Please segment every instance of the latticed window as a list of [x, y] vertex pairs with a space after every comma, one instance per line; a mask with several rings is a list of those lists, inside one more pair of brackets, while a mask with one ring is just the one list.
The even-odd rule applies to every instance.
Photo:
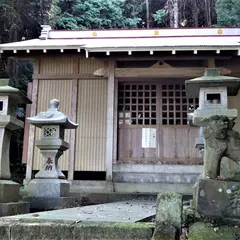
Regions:
[[137, 84], [121, 83], [119, 87], [118, 110], [118, 114], [119, 124], [136, 125], [154, 125], [158, 124], [165, 125], [187, 125], [187, 112], [189, 112], [189, 108], [194, 109], [198, 107], [198, 98], [187, 98], [185, 90], [185, 84]]
[[157, 124], [157, 109], [156, 105], [157, 101], [157, 86], [154, 84], [121, 84], [119, 87], [119, 101], [118, 99], [119, 124], [147, 125], [153, 125]]
[[188, 98], [186, 95], [185, 89], [185, 85], [183, 84], [163, 84], [165, 85], [161, 85], [161, 102], [162, 108], [161, 106], [162, 111], [161, 122], [162, 125], [186, 125], [188, 120], [187, 117], [187, 113], [188, 113], [190, 109], [196, 109], [198, 106], [198, 98]]

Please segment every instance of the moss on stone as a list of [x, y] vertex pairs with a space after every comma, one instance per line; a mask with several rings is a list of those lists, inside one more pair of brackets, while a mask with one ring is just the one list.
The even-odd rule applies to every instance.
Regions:
[[170, 225], [157, 225], [154, 231], [153, 237], [152, 240], [175, 240], [176, 234], [176, 228]]
[[189, 232], [189, 240], [236, 240], [238, 239], [239, 229], [233, 228], [235, 227], [222, 226], [218, 227], [214, 232], [214, 227], [209, 224], [201, 222], [197, 222], [190, 227]]
[[137, 239], [135, 240], [142, 239], [151, 239], [153, 230], [153, 224], [151, 223], [99, 223], [95, 224], [93, 223], [89, 224], [85, 223], [83, 224], [79, 223], [81, 224], [76, 224], [74, 228], [74, 232], [75, 238], [79, 240], [86, 239], [107, 239], [122, 239], [120, 240], [127, 239]]

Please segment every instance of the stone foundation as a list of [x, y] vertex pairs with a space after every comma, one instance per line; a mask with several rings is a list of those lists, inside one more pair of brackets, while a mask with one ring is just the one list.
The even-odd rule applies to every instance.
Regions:
[[194, 189], [194, 202], [195, 210], [204, 216], [215, 217], [240, 218], [240, 202], [239, 204], [240, 196], [240, 182], [228, 181], [224, 181], [208, 179], [199, 179], [199, 181], [195, 184]]
[[19, 201], [19, 193], [20, 185], [10, 180], [0, 180], [0, 217], [14, 215], [20, 214], [29, 213], [30, 207], [29, 203], [25, 202]]

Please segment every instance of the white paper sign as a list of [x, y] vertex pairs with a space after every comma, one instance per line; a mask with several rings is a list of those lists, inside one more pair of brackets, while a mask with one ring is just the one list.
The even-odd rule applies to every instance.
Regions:
[[143, 128], [142, 131], [142, 148], [156, 148], [156, 129], [152, 128]]

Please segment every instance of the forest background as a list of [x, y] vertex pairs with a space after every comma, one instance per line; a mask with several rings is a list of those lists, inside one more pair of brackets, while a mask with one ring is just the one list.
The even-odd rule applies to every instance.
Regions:
[[[207, 27], [240, 26], [240, 0], [0, 0], [0, 44], [9, 42], [22, 41], [39, 37], [41, 29], [41, 25], [46, 24], [50, 25], [54, 29], [106, 29], [139, 28], [162, 28], [193, 27]], [[10, 85], [20, 89], [26, 93], [27, 89], [27, 83], [32, 80], [32, 61], [17, 61], [10, 58], [0, 58], [0, 78], [10, 78]], [[10, 156], [13, 175], [14, 180], [21, 182], [24, 177], [24, 167], [21, 162], [22, 131], [16, 131], [13, 135], [12, 139]], [[24, 118], [24, 109], [20, 107], [17, 113], [19, 118]]]

